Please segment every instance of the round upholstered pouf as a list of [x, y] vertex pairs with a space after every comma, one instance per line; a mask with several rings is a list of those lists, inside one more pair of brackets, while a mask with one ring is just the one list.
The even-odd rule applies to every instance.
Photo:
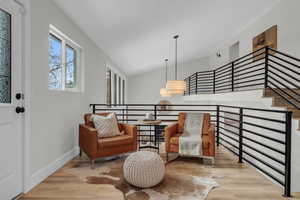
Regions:
[[148, 188], [156, 185], [162, 181], [164, 177], [165, 171], [165, 166], [163, 161], [159, 155], [153, 152], [145, 151], [140, 151], [138, 152], [132, 153], [125, 161], [124, 165], [123, 166], [123, 172], [125, 180], [132, 185], [142, 188]]

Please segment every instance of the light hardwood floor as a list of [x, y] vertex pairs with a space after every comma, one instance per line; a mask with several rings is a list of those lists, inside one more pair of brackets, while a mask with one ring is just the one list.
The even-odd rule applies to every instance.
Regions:
[[[300, 199], [300, 193], [293, 194], [293, 198], [285, 198], [281, 197], [283, 189], [276, 185], [252, 168], [244, 164], [237, 164], [237, 157], [234, 156], [220, 147], [217, 151], [217, 154], [214, 167], [206, 167], [201, 166], [201, 168], [205, 174], [209, 173], [214, 176], [214, 178], [220, 185], [220, 187], [216, 188], [209, 193], [207, 200], [267, 200]], [[65, 169], [79, 161], [77, 157], [59, 170], [21, 198], [24, 200], [40, 200], [47, 199], [58, 200], [56, 199], [73, 200], [123, 200], [123, 196], [121, 192], [110, 185], [99, 185], [87, 184], [75, 176], [64, 172]], [[172, 163], [171, 163], [166, 167], [172, 167]]]

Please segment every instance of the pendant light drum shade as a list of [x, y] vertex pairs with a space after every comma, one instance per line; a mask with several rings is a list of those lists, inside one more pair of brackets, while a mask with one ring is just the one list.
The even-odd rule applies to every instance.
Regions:
[[183, 80], [169, 80], [166, 85], [166, 88], [170, 94], [184, 94], [184, 93], [186, 90], [186, 82]]

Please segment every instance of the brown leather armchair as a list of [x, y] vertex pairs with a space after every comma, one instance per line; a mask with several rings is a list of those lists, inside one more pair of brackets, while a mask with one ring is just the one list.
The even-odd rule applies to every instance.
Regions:
[[[165, 145], [167, 157], [167, 163], [168, 161], [168, 153], [172, 152], [174, 153], [178, 153], [179, 151], [179, 137], [183, 132], [186, 115], [186, 113], [179, 113], [178, 122], [170, 125], [165, 128]], [[210, 157], [215, 157], [215, 131], [214, 126], [211, 122], [210, 114], [206, 113], [204, 114], [202, 131], [203, 132], [198, 134], [202, 134], [202, 148], [203, 156]]]
[[[119, 123], [118, 124], [120, 131], [124, 131], [124, 135], [106, 138], [98, 138], [97, 132], [91, 119], [92, 114], [85, 114], [84, 117], [85, 124], [79, 124], [79, 135], [80, 157], [83, 150], [90, 159], [91, 163], [91, 168], [94, 168], [94, 163], [95, 159], [103, 157], [110, 156], [133, 151], [136, 151], [137, 147], [137, 129], [135, 125], [131, 125], [127, 124]], [[110, 113], [99, 113], [97, 115], [106, 116]]]

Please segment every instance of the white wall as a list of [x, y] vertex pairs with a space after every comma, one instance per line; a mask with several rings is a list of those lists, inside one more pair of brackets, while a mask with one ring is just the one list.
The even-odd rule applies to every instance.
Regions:
[[[278, 50], [288, 53], [297, 57], [300, 57], [300, 42], [299, 38], [300, 32], [300, 27], [296, 24], [299, 24], [300, 12], [299, 14], [300, 0], [282, 0], [272, 8], [266, 12], [263, 16], [257, 16], [257, 19], [252, 22], [253, 23], [247, 25], [222, 44], [215, 48], [210, 51], [210, 65], [213, 69], [229, 62], [229, 50], [230, 46], [239, 41], [240, 49], [240, 56], [246, 55], [252, 51], [252, 39], [257, 35], [274, 25], [278, 25]], [[217, 50], [221, 53], [221, 57], [217, 57], [216, 54]]]
[[[50, 170], [48, 166], [56, 166], [55, 164], [64, 159], [63, 155], [69, 155], [68, 152], [72, 152], [77, 145], [78, 135], [78, 124], [83, 121], [83, 114], [90, 111], [89, 106], [90, 103], [104, 103], [106, 92], [106, 72], [105, 68], [106, 64], [115, 66], [111, 60], [90, 39], [50, 0], [32, 0], [31, 3], [31, 52], [32, 56], [31, 75], [31, 100], [30, 104], [31, 110], [31, 122], [30, 155], [30, 173], [32, 177], [32, 184], [36, 184], [46, 172]], [[76, 42], [83, 48], [84, 54], [84, 92], [72, 92], [48, 91], [48, 40], [49, 24], [52, 24]]]
[[[162, 98], [159, 93], [161, 88], [165, 86], [165, 67], [161, 66], [160, 68], [150, 71], [141, 73], [142, 74], [133, 75], [128, 77], [128, 103], [158, 103], [161, 99], [166, 99], [174, 103], [175, 102], [179, 103], [182, 101], [182, 97]], [[198, 71], [203, 71], [208, 70], [209, 64], [209, 58], [205, 57], [197, 60], [186, 63], [180, 64], [178, 66], [178, 78], [182, 79]], [[168, 79], [174, 79], [174, 67], [169, 66], [168, 71]]]

